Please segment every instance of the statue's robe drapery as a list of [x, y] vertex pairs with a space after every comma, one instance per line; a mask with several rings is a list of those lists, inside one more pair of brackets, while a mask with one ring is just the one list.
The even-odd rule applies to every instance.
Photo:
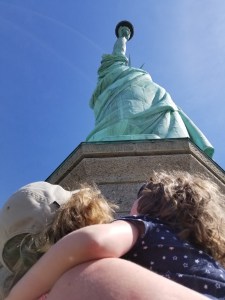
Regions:
[[101, 141], [132, 140], [154, 139], [183, 138], [189, 137], [198, 147], [211, 157], [214, 151], [212, 146], [204, 135], [183, 111], [177, 107], [166, 90], [152, 81], [151, 77], [146, 71], [128, 66], [128, 60], [126, 56], [120, 55], [103, 55], [101, 65], [98, 71], [98, 82], [89, 104], [94, 111], [96, 120], [94, 129], [87, 138], [88, 142]]

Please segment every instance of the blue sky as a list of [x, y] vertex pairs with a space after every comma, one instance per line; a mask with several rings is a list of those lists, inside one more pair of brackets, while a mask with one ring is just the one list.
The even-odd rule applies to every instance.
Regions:
[[143, 68], [150, 73], [154, 81], [167, 89], [173, 99], [204, 133], [215, 148], [214, 161], [225, 170], [225, 104], [225, 0], [219, 0], [106, 0], [0, 0], [0, 99], [1, 103], [0, 118], [0, 137], [1, 141], [0, 162], [0, 205], [18, 188], [33, 181], [45, 180], [56, 168], [87, 136], [94, 127], [94, 115], [88, 104], [97, 80], [97, 71], [103, 53], [111, 53], [115, 40], [114, 29], [119, 21], [126, 19], [133, 23], [135, 30], [134, 36], [127, 46], [127, 54], [130, 54], [132, 65], [137, 68], [144, 64]]

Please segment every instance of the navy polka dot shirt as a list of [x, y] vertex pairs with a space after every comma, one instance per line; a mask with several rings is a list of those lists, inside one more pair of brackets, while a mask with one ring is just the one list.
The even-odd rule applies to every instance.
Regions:
[[158, 219], [154, 219], [147, 216], [128, 216], [119, 218], [119, 219], [131, 222], [135, 224], [140, 223], [144, 224], [145, 230], [144, 234], [139, 238], [132, 249], [125, 255], [122, 258], [129, 260], [138, 264], [168, 278], [207, 296], [211, 299], [225, 299], [225, 269], [210, 256], [192, 245], [189, 242], [181, 240], [172, 229]]

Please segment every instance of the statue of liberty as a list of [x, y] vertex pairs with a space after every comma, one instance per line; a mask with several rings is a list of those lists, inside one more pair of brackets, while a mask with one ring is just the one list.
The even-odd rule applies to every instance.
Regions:
[[121, 21], [116, 27], [116, 33], [117, 39], [114, 45], [113, 54], [106, 54], [102, 56], [101, 64], [98, 70], [98, 79], [97, 86], [90, 101], [90, 107], [94, 110], [95, 116], [95, 128], [89, 135], [86, 140], [89, 142], [106, 141], [131, 140], [158, 139], [181, 138], [189, 138], [203, 151], [209, 156], [212, 157], [214, 150], [211, 144], [200, 130], [182, 110], [175, 104], [167, 91], [157, 84], [153, 82], [149, 73], [141, 69], [131, 67], [126, 56], [126, 43], [132, 38], [134, 31], [132, 24], [127, 21]]

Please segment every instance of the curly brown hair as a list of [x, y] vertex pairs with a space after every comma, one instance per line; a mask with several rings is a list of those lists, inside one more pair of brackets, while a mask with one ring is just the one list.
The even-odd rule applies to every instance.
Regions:
[[5, 295], [7, 295], [10, 290], [15, 284], [45, 252], [47, 252], [49, 248], [64, 236], [71, 232], [89, 225], [109, 223], [114, 220], [114, 214], [117, 207], [116, 205], [106, 200], [97, 187], [83, 184], [80, 190], [72, 195], [69, 201], [60, 206], [56, 212], [53, 221], [48, 225], [44, 231], [34, 235], [32, 234], [25, 234], [15, 237], [9, 241], [8, 245], [6, 245], [3, 254], [3, 258], [9, 265], [13, 266], [12, 268], [13, 274], [5, 281]]
[[[62, 205], [58, 210], [51, 225], [47, 228], [45, 232], [39, 235], [39, 239], [40, 244], [39, 248], [41, 248], [41, 245], [45, 239], [48, 241], [47, 244], [51, 245], [55, 243], [64, 236], [73, 231], [90, 225], [98, 224], [102, 224], [111, 222], [114, 218], [114, 210], [117, 206], [106, 200], [99, 190], [96, 186], [89, 186], [84, 183], [78, 193], [73, 194], [70, 200]], [[37, 237], [36, 242], [37, 244]]]
[[187, 240], [199, 247], [209, 254], [215, 259], [225, 266], [225, 207], [225, 196], [216, 184], [209, 179], [199, 174], [193, 175], [186, 172], [174, 172], [169, 174], [165, 172], [155, 173], [148, 182], [141, 188], [138, 195], [139, 199], [137, 209], [138, 213], [148, 215], [154, 218], [159, 218], [178, 232], [178, 236], [182, 239]]

